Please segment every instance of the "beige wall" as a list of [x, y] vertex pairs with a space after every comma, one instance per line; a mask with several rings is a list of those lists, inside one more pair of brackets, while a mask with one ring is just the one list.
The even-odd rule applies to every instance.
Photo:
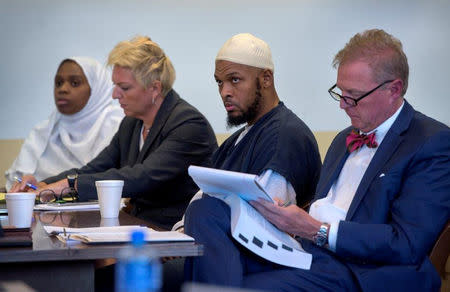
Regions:
[[[16, 140], [0, 140], [0, 187], [3, 187], [5, 184], [5, 179], [4, 175], [5, 171], [9, 168], [18, 154], [23, 141], [21, 138]], [[314, 133], [319, 145], [319, 150], [321, 155], [322, 161], [328, 148], [332, 140], [337, 133], [336, 131], [322, 131]], [[230, 135], [228, 134], [216, 134], [219, 145]]]
[[0, 140], [0, 187], [4, 187], [6, 182], [4, 174], [6, 170], [10, 167], [14, 160], [17, 156], [19, 154], [20, 148], [23, 142], [23, 139], [17, 139], [13, 140]]

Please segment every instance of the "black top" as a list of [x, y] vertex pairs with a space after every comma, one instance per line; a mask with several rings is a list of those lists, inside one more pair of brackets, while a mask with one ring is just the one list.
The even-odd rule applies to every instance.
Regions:
[[305, 123], [280, 101], [279, 105], [259, 119], [236, 146], [235, 142], [244, 129], [240, 129], [227, 139], [213, 155], [213, 168], [249, 173], [259, 175], [270, 168], [284, 177], [294, 187], [297, 197], [297, 204], [302, 207], [311, 200], [314, 195], [317, 182], [319, 178], [321, 163], [317, 143], [312, 133]]
[[95, 180], [124, 180], [123, 197], [131, 197], [135, 206], [134, 213], [137, 217], [143, 218], [168, 229], [181, 218], [192, 196], [198, 189], [187, 173], [188, 166], [192, 164], [197, 165], [210, 166], [210, 158], [217, 146], [215, 135], [210, 125], [204, 116], [195, 108], [179, 97], [180, 96], [172, 89], [165, 98], [159, 110], [141, 151], [139, 151], [139, 143], [143, 121], [132, 117], [125, 117], [110, 144], [95, 158], [86, 165], [79, 169], [71, 169], [56, 176], [45, 179], [44, 182], [49, 183], [65, 178], [69, 173], [78, 173], [77, 187], [81, 200], [97, 199]]

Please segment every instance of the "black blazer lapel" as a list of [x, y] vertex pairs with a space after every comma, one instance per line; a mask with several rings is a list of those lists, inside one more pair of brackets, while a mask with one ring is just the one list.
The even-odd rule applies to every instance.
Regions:
[[128, 156], [128, 161], [133, 165], [137, 160], [139, 153], [139, 144], [141, 135], [142, 121], [138, 119], [136, 123], [134, 123], [134, 128], [132, 129], [130, 128], [133, 132], [131, 141], [130, 142], [129, 152], [127, 156]]
[[171, 90], [164, 99], [164, 100], [156, 116], [152, 126], [150, 129], [148, 136], [147, 136], [142, 149], [139, 154], [138, 158], [138, 162], [142, 162], [146, 157], [146, 153], [154, 142], [156, 138], [160, 133], [162, 129], [179, 99], [178, 95], [176, 94], [174, 90]]
[[414, 114], [414, 109], [405, 101], [405, 105], [401, 112], [383, 140], [371, 161], [359, 185], [346, 216], [346, 220], [351, 220], [354, 214], [363, 198], [367, 193], [368, 188], [373, 180], [375, 179], [383, 167], [395, 152], [397, 148], [403, 140], [402, 133], [407, 130]]

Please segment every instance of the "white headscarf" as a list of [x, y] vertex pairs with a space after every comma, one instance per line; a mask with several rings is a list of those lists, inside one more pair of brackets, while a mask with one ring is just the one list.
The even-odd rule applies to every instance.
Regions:
[[112, 98], [113, 85], [111, 79], [111, 73], [96, 60], [86, 57], [72, 57], [67, 59], [74, 61], [81, 67], [91, 88], [91, 94], [87, 103], [82, 110], [72, 115], [62, 114], [55, 109], [51, 114], [48, 119], [34, 127], [24, 143], [18, 156], [10, 168], [5, 174], [7, 180], [6, 187], [9, 190], [13, 184], [15, 176], [20, 177], [25, 174], [33, 174], [39, 181], [68, 169], [81, 167], [97, 156], [99, 152], [108, 145], [116, 132], [124, 115], [123, 111], [120, 107]]

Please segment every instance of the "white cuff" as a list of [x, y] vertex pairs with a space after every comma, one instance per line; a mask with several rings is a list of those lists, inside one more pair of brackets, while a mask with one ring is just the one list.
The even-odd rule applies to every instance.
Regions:
[[333, 251], [334, 252], [336, 251], [336, 247], [337, 237], [339, 226], [339, 222], [332, 222], [334, 223], [330, 223], [330, 225], [328, 237], [328, 244], [329, 250]]

